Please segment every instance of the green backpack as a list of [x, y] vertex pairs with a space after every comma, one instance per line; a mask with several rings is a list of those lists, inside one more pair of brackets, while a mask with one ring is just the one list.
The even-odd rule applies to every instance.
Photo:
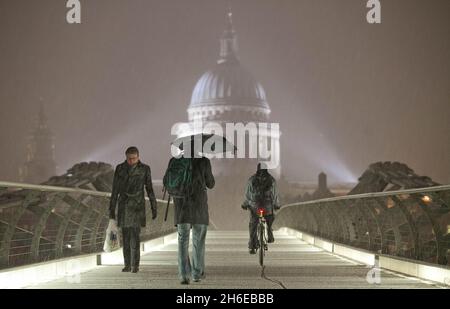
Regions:
[[192, 186], [192, 159], [188, 158], [181, 158], [177, 159], [173, 158], [170, 161], [164, 177], [163, 182], [164, 186], [171, 197], [176, 198], [185, 198], [191, 194]]

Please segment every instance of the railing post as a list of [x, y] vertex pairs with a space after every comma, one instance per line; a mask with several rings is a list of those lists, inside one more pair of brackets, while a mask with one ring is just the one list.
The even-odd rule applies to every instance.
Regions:
[[56, 239], [56, 257], [62, 257], [64, 250], [64, 240], [67, 228], [70, 222], [72, 216], [76, 209], [80, 207], [81, 203], [87, 196], [83, 194], [76, 200], [66, 194], [62, 200], [62, 201], [69, 205], [69, 208], [64, 215], [57, 232]]
[[333, 203], [335, 203], [335, 206], [333, 207], [334, 211], [340, 220], [342, 235], [341, 233], [342, 243], [346, 243], [350, 241], [350, 235], [349, 228], [347, 224], [347, 219], [344, 215], [344, 205], [338, 201]]
[[328, 226], [331, 231], [330, 239], [340, 242], [342, 242], [344, 238], [344, 230], [342, 222], [342, 219], [339, 211], [335, 211], [335, 208], [338, 206], [332, 202], [327, 202], [322, 204], [322, 206], [325, 211], [326, 212], [329, 219], [328, 222], [329, 222]]
[[[395, 247], [395, 254], [398, 255], [401, 249], [401, 234], [399, 230], [398, 226], [394, 221], [388, 209], [384, 200], [384, 198], [381, 198], [375, 197], [374, 200], [380, 207], [380, 211], [382, 212], [385, 221], [387, 220], [390, 224], [390, 226], [394, 235]], [[385, 230], [384, 233], [385, 233], [389, 230]], [[388, 237], [384, 237], [385, 239]]]
[[441, 264], [447, 264], [446, 258], [446, 254], [448, 249], [446, 245], [443, 243], [442, 238], [443, 234], [438, 223], [434, 219], [427, 205], [425, 204], [420, 196], [413, 194], [411, 196], [415, 202], [417, 202], [423, 212], [429, 221], [435, 238], [437, 255], [436, 256], [436, 263]]
[[372, 200], [370, 199], [368, 199], [367, 203], [364, 203], [364, 204], [375, 223], [377, 228], [378, 234], [380, 238], [380, 253], [383, 253], [383, 248], [385, 247], [383, 230], [378, 218], [378, 215], [372, 205]]
[[314, 233], [317, 233], [319, 237], [320, 235], [321, 237], [320, 224], [320, 223], [317, 216], [317, 205], [312, 205], [307, 209], [310, 211], [310, 215], [311, 215], [315, 223], [314, 225], [314, 229], [310, 232]]
[[108, 219], [109, 218], [105, 215], [108, 213], [109, 207], [109, 199], [104, 198], [101, 202], [102, 203], [106, 204], [100, 208], [100, 213], [99, 211], [98, 216], [94, 225], [93, 231], [91, 235], [90, 244], [91, 252], [95, 252], [97, 244], [97, 238], [99, 230], [102, 220]]
[[75, 242], [75, 250], [78, 254], [82, 252], [82, 239], [85, 229], [90, 229], [86, 227], [87, 223], [91, 217], [91, 216], [94, 211], [93, 206], [87, 204], [91, 201], [87, 201], [86, 203], [80, 203], [80, 205], [84, 207], [84, 212], [78, 228], [76, 233]]
[[329, 238], [330, 232], [329, 220], [328, 216], [329, 215], [324, 213], [323, 204], [319, 202], [315, 208], [315, 210], [317, 215], [316, 217], [320, 218], [320, 222], [318, 222], [318, 227], [320, 231], [320, 236], [324, 237], [325, 238]]
[[359, 243], [358, 236], [358, 232], [356, 228], [356, 224], [352, 221], [354, 221], [352, 217], [351, 211], [351, 207], [348, 202], [349, 201], [339, 201], [338, 203], [341, 205], [342, 211], [341, 213], [344, 219], [345, 224], [347, 228], [348, 234], [348, 241], [351, 245], [352, 242], [358, 241]]
[[[361, 209], [361, 202], [362, 204], [363, 200], [357, 200], [359, 201], [355, 201], [355, 208], [357, 208], [360, 215], [363, 219], [366, 226], [367, 231], [368, 243], [367, 249], [369, 250], [373, 250], [374, 242], [373, 236], [373, 232], [369, 223], [369, 221], [366, 216], [366, 212]], [[366, 235], [362, 236], [365, 237], [365, 236]]]
[[61, 201], [61, 200], [65, 194], [63, 193], [56, 193], [52, 198], [47, 204], [47, 206], [42, 213], [39, 218], [36, 224], [33, 232], [33, 236], [30, 249], [31, 254], [30, 259], [31, 262], [35, 262], [39, 260], [39, 249], [41, 236], [46, 226], [46, 222], [57, 202]]
[[394, 201], [396, 206], [398, 206], [406, 221], [408, 225], [409, 233], [410, 231], [410, 236], [414, 250], [414, 258], [417, 259], [421, 259], [421, 255], [419, 243], [419, 237], [416, 226], [415, 225], [411, 215], [408, 210], [404, 205], [402, 201], [397, 197], [395, 196], [391, 196], [392, 200]]

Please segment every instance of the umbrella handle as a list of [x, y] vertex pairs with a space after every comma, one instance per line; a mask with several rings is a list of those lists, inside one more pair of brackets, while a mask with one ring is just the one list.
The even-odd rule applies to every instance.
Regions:
[[164, 221], [166, 222], [167, 220], [169, 207], [171, 196], [169, 195], [166, 208]]

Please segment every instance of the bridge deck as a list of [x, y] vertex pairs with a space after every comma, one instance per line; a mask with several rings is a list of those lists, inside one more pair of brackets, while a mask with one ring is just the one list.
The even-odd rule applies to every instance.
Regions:
[[[141, 258], [141, 270], [138, 274], [121, 273], [122, 265], [101, 266], [91, 271], [81, 274], [79, 280], [72, 280], [63, 279], [31, 287], [35, 288], [96, 288], [187, 288], [191, 289], [218, 288], [226, 289], [241, 288], [251, 289], [258, 288], [270, 289], [282, 287], [276, 283], [261, 278], [261, 269], [258, 263], [256, 255], [249, 255], [247, 248], [247, 232], [209, 231], [207, 239], [206, 268], [206, 279], [198, 283], [192, 283], [188, 286], [180, 285], [177, 276], [177, 246], [176, 242], [167, 245], [157, 251], [149, 253]], [[381, 284], [369, 284], [366, 279], [369, 268], [364, 265], [341, 258], [319, 249], [293, 237], [277, 232], [275, 235], [276, 243], [270, 245], [266, 258], [267, 266], [265, 273], [267, 277], [280, 281], [288, 288], [432, 288], [437, 286], [423, 282], [414, 278], [410, 278], [382, 271], [381, 276]]]

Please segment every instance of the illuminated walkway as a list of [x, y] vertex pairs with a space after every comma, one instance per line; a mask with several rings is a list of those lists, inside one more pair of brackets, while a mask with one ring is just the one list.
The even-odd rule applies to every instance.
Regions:
[[[141, 262], [141, 268], [139, 274], [121, 273], [122, 265], [111, 265], [101, 266], [91, 271], [81, 274], [79, 278], [62, 279], [48, 283], [35, 286], [31, 288], [66, 288], [70, 289], [101, 288], [201, 288], [244, 288], [251, 289], [256, 288], [273, 289], [282, 287], [275, 282], [261, 278], [261, 269], [258, 263], [256, 255], [250, 256], [247, 249], [247, 232], [231, 232], [209, 231], [207, 239], [206, 278], [199, 283], [192, 283], [188, 286], [180, 285], [177, 276], [177, 246], [176, 241], [142, 257]], [[282, 283], [287, 288], [435, 288], [440, 286], [415, 279], [381, 270], [381, 284], [369, 284], [366, 279], [367, 274], [370, 269], [366, 266], [337, 256], [317, 248], [289, 235], [278, 232], [275, 234], [276, 242], [270, 246], [266, 259], [267, 263], [266, 276]]]

